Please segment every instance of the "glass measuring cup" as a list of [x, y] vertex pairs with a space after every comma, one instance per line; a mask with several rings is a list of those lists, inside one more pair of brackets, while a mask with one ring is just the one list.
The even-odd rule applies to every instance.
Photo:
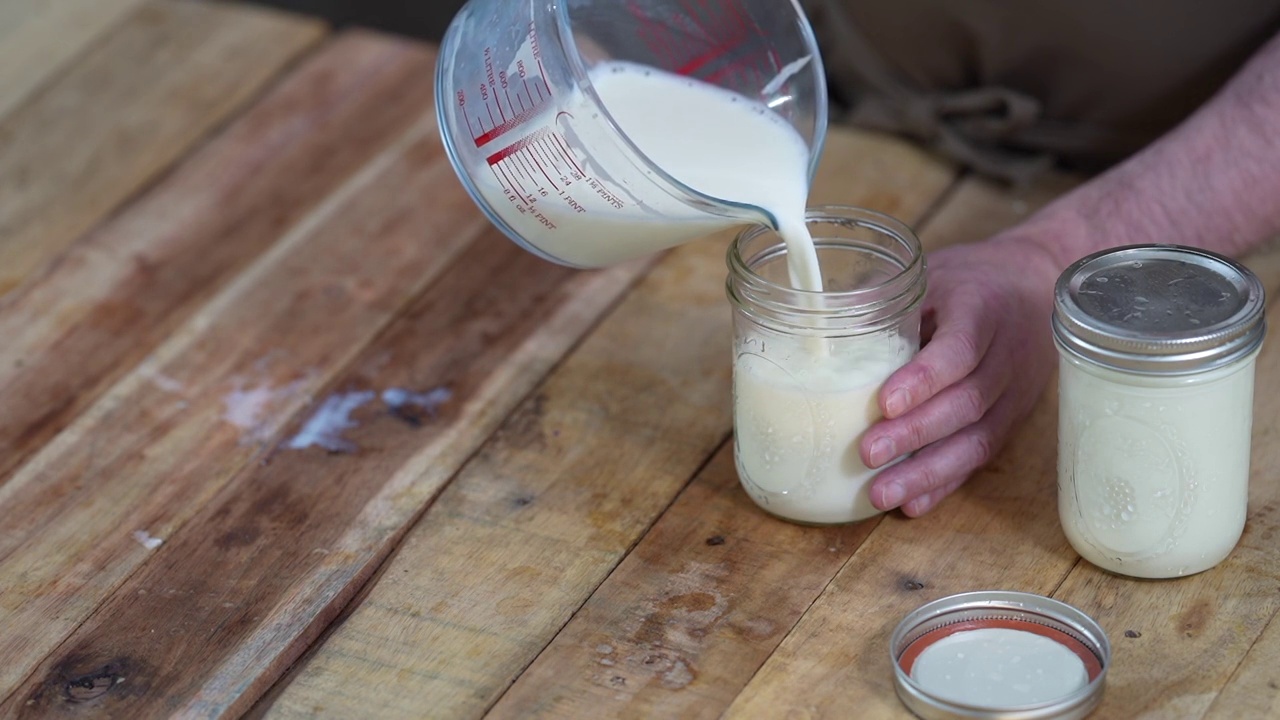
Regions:
[[778, 224], [766, 209], [700, 193], [659, 167], [622, 131], [592, 86], [589, 71], [603, 62], [620, 61], [644, 65], [709, 83], [762, 103], [792, 126], [809, 147], [809, 179], [816, 169], [827, 127], [827, 96], [822, 64], [811, 27], [796, 0], [472, 0], [456, 16], [443, 40], [436, 80], [438, 120], [447, 153], [463, 184], [490, 220], [517, 243], [545, 259], [572, 266], [600, 266], [656, 252], [723, 228], [746, 223]]

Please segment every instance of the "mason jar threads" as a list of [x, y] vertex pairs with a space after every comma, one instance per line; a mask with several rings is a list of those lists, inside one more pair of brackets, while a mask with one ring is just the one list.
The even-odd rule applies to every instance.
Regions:
[[1067, 539], [1081, 556], [1104, 570], [1140, 578], [1169, 578], [1207, 570], [1227, 557], [1242, 535], [1247, 510], [1255, 362], [1265, 334], [1265, 293], [1259, 280], [1241, 264], [1211, 252], [1178, 246], [1146, 245], [1113, 249], [1083, 258], [1064, 271], [1056, 286], [1052, 330], [1060, 354], [1058, 491], [1060, 517]]
[[761, 226], [739, 234], [729, 248], [727, 290], [734, 316], [734, 379], [735, 461], [742, 486], [760, 508], [780, 518], [804, 524], [825, 525], [854, 522], [877, 514], [868, 497], [868, 485], [876, 473], [861, 462], [858, 446], [865, 431], [880, 418], [878, 395], [884, 380], [914, 355], [919, 348], [920, 309], [925, 289], [925, 263], [919, 241], [909, 228], [891, 217], [852, 207], [827, 206], [810, 209], [806, 215], [822, 271], [824, 291], [819, 293], [794, 290], [788, 280], [786, 246], [775, 231]]

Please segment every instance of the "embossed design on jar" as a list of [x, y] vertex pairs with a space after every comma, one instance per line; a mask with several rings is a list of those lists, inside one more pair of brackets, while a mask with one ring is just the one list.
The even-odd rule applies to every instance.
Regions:
[[[793, 400], [789, 403], [734, 403], [736, 433], [754, 440], [745, 450], [740, 443], [735, 443], [735, 455], [741, 478], [758, 499], [773, 494], [803, 493], [811, 487], [819, 444], [815, 439], [817, 421], [812, 403]], [[774, 392], [779, 384], [792, 384], [799, 389], [800, 384], [793, 374], [773, 360], [755, 352], [740, 352], [736, 358], [735, 395], [741, 394], [743, 383], [752, 382], [752, 395]], [[795, 478], [804, 478], [797, 487]]]
[[1091, 543], [1101, 552], [1121, 562], [1134, 561], [1158, 556], [1175, 547], [1186, 530], [1188, 517], [1196, 499], [1195, 469], [1175, 429], [1167, 423], [1157, 426], [1128, 414], [1121, 414], [1118, 406], [1108, 402], [1107, 414], [1091, 422], [1081, 422], [1074, 464], [1076, 502]]

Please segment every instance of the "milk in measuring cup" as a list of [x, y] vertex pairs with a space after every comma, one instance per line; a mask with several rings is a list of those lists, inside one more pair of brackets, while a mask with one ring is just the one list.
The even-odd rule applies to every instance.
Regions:
[[[763, 104], [711, 84], [645, 66], [610, 61], [593, 67], [590, 82], [614, 121], [641, 152], [676, 180], [708, 196], [765, 209], [775, 217], [788, 244], [793, 286], [821, 290], [817, 259], [803, 219], [808, 190], [809, 147], [793, 127]], [[509, 224], [544, 253], [575, 265], [595, 268], [655, 252], [674, 244], [671, 235], [660, 226], [677, 223], [709, 233], [741, 222], [696, 211], [674, 196], [654, 194], [641, 169], [621, 156], [607, 123], [565, 122], [560, 125], [565, 144], [554, 134], [534, 135], [526, 146], [496, 162], [479, 189]], [[577, 118], [599, 113], [594, 103], [581, 96], [558, 115]], [[596, 164], [607, 167], [616, 182], [599, 180]], [[558, 196], [537, 199], [548, 188]], [[533, 209], [521, 199], [533, 196]], [[647, 191], [642, 198], [634, 194], [641, 188]]]

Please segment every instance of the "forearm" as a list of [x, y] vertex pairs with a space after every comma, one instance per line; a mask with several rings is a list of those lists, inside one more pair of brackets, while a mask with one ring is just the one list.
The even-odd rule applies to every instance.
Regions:
[[1090, 252], [1114, 246], [1141, 243], [1172, 243], [1199, 247], [1237, 256], [1280, 233], [1280, 39], [1279, 35], [1262, 48], [1215, 97], [1174, 130], [1128, 160], [1055, 202], [1030, 221], [1030, 226], [1051, 226], [1054, 232], [1019, 234], [1041, 244], [1059, 269]]

